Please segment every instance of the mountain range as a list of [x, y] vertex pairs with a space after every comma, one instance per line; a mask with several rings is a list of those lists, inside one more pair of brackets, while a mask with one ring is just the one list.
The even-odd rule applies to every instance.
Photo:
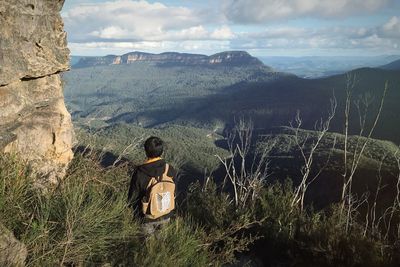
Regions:
[[269, 56], [259, 57], [263, 62], [268, 65], [279, 71], [292, 73], [302, 78], [312, 78], [312, 79], [331, 76], [333, 75], [342, 74], [355, 69], [366, 67], [378, 68], [389, 63], [400, 59], [400, 55], [383, 55], [381, 56], [305, 56], [297, 57]]
[[173, 64], [190, 65], [204, 65], [208, 66], [219, 65], [242, 66], [246, 65], [259, 66], [264, 64], [260, 60], [250, 55], [244, 51], [228, 51], [219, 53], [209, 56], [198, 54], [194, 54], [171, 52], [167, 52], [159, 54], [155, 54], [140, 52], [136, 51], [119, 56], [115, 55], [110, 55], [102, 57], [81, 57], [74, 67], [78, 68], [94, 66], [115, 65], [128, 65], [137, 62], [152, 62], [169, 65]]

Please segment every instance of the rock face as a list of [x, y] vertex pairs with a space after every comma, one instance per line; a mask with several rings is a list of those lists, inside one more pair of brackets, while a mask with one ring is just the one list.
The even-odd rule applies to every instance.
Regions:
[[1, 224], [0, 225], [0, 266], [25, 266], [25, 260], [27, 256], [27, 250], [25, 246], [16, 239], [12, 233]]
[[0, 7], [0, 152], [17, 152], [23, 157], [31, 162], [34, 172], [42, 176], [43, 183], [56, 183], [58, 179], [64, 175], [67, 166], [73, 156], [72, 150], [73, 130], [70, 115], [66, 109], [64, 102], [63, 90], [59, 73], [69, 69], [69, 52], [66, 42], [66, 34], [63, 30], [63, 23], [59, 13], [65, 0], [0, 0]]
[[152, 62], [164, 64], [170, 64], [212, 66], [222, 66], [226, 65], [233, 66], [259, 65], [260, 66], [264, 64], [261, 61], [244, 51], [228, 51], [209, 56], [197, 54], [192, 54], [169, 52], [159, 54], [155, 54], [139, 52], [133, 52], [119, 56], [110, 55], [103, 57], [89, 57], [83, 58], [73, 67], [86, 67], [102, 65], [118, 65], [131, 64], [135, 62]]

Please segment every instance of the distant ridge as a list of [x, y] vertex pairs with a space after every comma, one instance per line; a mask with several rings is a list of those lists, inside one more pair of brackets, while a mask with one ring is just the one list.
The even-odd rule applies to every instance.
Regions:
[[249, 65], [254, 66], [263, 66], [264, 64], [258, 59], [252, 56], [248, 53], [244, 51], [228, 51], [215, 54], [210, 56], [198, 54], [194, 54], [173, 52], [167, 52], [159, 54], [155, 54], [135, 51], [120, 56], [116, 55], [109, 55], [102, 57], [82, 57], [73, 67], [77, 68], [107, 65], [127, 65], [136, 62], [153, 62], [161, 64], [195, 65], [205, 65], [214, 66], [218, 65], [241, 66]]
[[395, 61], [394, 61], [390, 63], [379, 67], [379, 68], [387, 70], [400, 70], [400, 59]]

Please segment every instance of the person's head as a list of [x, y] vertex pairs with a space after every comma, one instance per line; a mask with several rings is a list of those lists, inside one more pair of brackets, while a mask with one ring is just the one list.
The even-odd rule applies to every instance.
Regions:
[[152, 136], [145, 141], [144, 146], [145, 152], [147, 157], [150, 158], [154, 158], [159, 157], [162, 155], [163, 151], [163, 145], [164, 143], [160, 138]]

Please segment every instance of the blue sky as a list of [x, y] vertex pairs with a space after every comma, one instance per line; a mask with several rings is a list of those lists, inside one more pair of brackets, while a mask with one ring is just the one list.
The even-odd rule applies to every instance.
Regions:
[[122, 54], [132, 51], [141, 51], [157, 53], [169, 51], [192, 53], [211, 54], [228, 50], [245, 50], [256, 56], [367, 56], [400, 54], [400, 1], [396, 0], [222, 0], [218, 1], [170, 0], [166, 1], [102, 0], [66, 0], [62, 13], [68, 35], [69, 46], [73, 55], [93, 55]]

